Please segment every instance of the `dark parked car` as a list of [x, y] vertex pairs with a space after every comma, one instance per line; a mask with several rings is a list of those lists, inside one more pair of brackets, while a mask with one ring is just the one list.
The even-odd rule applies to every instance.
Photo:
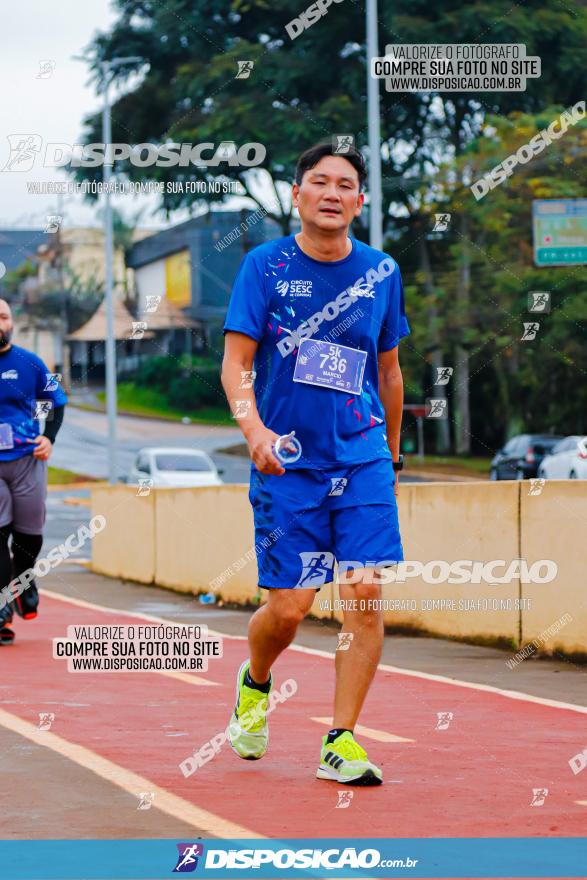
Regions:
[[506, 480], [513, 479], [520, 480], [532, 477], [536, 477], [539, 465], [544, 457], [549, 454], [555, 445], [562, 437], [558, 435], [551, 435], [523, 434], [511, 438], [502, 449], [497, 452], [491, 463], [490, 480]]

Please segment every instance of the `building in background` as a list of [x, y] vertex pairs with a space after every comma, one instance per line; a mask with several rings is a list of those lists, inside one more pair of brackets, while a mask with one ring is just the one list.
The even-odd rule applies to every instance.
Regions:
[[2, 270], [0, 274], [0, 297], [5, 298], [7, 281], [6, 276], [21, 268], [27, 262], [34, 266], [37, 262], [37, 252], [40, 245], [46, 244], [47, 236], [43, 229], [0, 229], [0, 262]]
[[[151, 357], [171, 356], [179, 358], [183, 355], [201, 352], [205, 348], [203, 324], [193, 321], [165, 298], [155, 297], [153, 301], [148, 302], [144, 311], [136, 315], [131, 314], [120, 298], [116, 297], [114, 301], [114, 334], [116, 345], [116, 370], [118, 378], [131, 378], [142, 362]], [[85, 388], [92, 386], [103, 386], [105, 378], [105, 342], [107, 325], [106, 302], [104, 298], [96, 311], [86, 323], [67, 336], [70, 352], [71, 381]]]
[[128, 253], [127, 266], [134, 271], [136, 311], [143, 314], [148, 297], [160, 296], [204, 327], [206, 342], [214, 348], [213, 338], [224, 319], [233, 281], [244, 254], [254, 247], [281, 234], [279, 225], [258, 212], [247, 211], [211, 212], [155, 234], [135, 244]]
[[[115, 330], [118, 376], [130, 377], [142, 361], [153, 356], [208, 353], [219, 356], [223, 346], [221, 332], [232, 285], [243, 255], [255, 246], [282, 234], [279, 226], [260, 211], [214, 211], [159, 232], [140, 228], [126, 230], [125, 244], [115, 239], [113, 272], [115, 305]], [[106, 320], [104, 296], [104, 237], [102, 228], [67, 227], [59, 222], [41, 230], [0, 230], [0, 259], [6, 266], [10, 284], [6, 295], [14, 309], [17, 343], [39, 354], [53, 371], [62, 373], [65, 388], [77, 383], [99, 385], [104, 382]]]

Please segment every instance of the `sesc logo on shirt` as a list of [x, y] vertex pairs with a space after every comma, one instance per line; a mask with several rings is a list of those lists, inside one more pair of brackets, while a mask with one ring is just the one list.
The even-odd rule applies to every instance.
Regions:
[[18, 380], [18, 374], [17, 370], [13, 369], [9, 369], [11, 370], [6, 371], [1, 374], [1, 378], [4, 379]]
[[283, 297], [288, 291], [291, 297], [312, 297], [312, 287], [313, 283], [311, 280], [293, 279], [288, 281], [281, 279], [276, 282], [275, 288]]
[[289, 291], [292, 296], [298, 296], [311, 297], [312, 293], [312, 286], [313, 282], [310, 280], [304, 280], [297, 279], [289, 281]]

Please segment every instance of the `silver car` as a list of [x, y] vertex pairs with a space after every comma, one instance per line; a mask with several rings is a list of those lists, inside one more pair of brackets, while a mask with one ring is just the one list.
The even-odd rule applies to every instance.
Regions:
[[573, 435], [560, 440], [553, 448], [550, 454], [544, 457], [538, 469], [538, 476], [548, 479], [587, 479], [587, 437], [580, 435]]
[[219, 486], [223, 484], [215, 464], [205, 452], [189, 448], [165, 447], [145, 447], [138, 452], [132, 469], [126, 482], [133, 484], [141, 484], [146, 480], [152, 481], [147, 485], [157, 488], [177, 488]]

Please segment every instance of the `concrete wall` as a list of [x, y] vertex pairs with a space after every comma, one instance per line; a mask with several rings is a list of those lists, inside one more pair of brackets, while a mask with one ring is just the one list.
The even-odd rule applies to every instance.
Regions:
[[[399, 497], [399, 513], [405, 559], [427, 563], [437, 561], [512, 559], [518, 557], [518, 483], [504, 481], [499, 483], [464, 483], [404, 484]], [[519, 581], [493, 588], [483, 581], [479, 584], [426, 583], [421, 577], [410, 577], [404, 582], [383, 585], [383, 598], [387, 600], [410, 600], [416, 603], [417, 611], [384, 611], [385, 624], [425, 629], [439, 634], [463, 637], [499, 637], [517, 640], [519, 628], [519, 612], [514, 605], [519, 593]], [[501, 610], [485, 609], [483, 599], [491, 606], [494, 599], [505, 600]], [[447, 577], [438, 568], [430, 569], [433, 578]], [[445, 599], [442, 609], [432, 604]], [[339, 611], [336, 619], [343, 619]], [[481, 611], [476, 604], [481, 601]]]
[[[542, 558], [556, 561], [558, 568], [557, 578], [551, 583], [522, 584], [522, 596], [532, 601], [532, 608], [522, 614], [522, 633], [524, 642], [536, 641], [539, 650], [544, 644], [548, 650], [562, 649], [567, 652], [587, 653], [587, 483], [576, 480], [546, 481], [540, 496], [531, 496], [523, 491], [521, 495], [521, 542], [528, 561]], [[558, 633], [548, 632], [550, 628], [563, 624]], [[564, 615], [569, 615], [573, 620], [567, 621]]]
[[[469, 560], [478, 561], [526, 559], [530, 564], [540, 559], [552, 559], [559, 568], [554, 581], [542, 584], [522, 584], [515, 578], [508, 584], [477, 583], [427, 583], [420, 577], [382, 586], [387, 606], [385, 624], [420, 629], [442, 635], [476, 639], [497, 638], [536, 643], [537, 651], [587, 652], [587, 593], [584, 583], [582, 530], [587, 519], [587, 494], [582, 481], [550, 481], [539, 495], [529, 495], [529, 482], [403, 484], [398, 502], [405, 559], [423, 562]], [[258, 596], [252, 515], [245, 486], [227, 485], [217, 488], [152, 490], [148, 496], [137, 497], [137, 488], [123, 485], [112, 487], [100, 486], [92, 491], [92, 514], [103, 513], [108, 525], [93, 541], [93, 569], [100, 573], [196, 594], [213, 590], [226, 601], [248, 603]], [[338, 585], [326, 585], [317, 595], [313, 609], [318, 616], [342, 619], [341, 612], [329, 610], [338, 596]], [[415, 610], [392, 610], [391, 600], [408, 600], [416, 605]], [[430, 605], [444, 599], [444, 608]]]

